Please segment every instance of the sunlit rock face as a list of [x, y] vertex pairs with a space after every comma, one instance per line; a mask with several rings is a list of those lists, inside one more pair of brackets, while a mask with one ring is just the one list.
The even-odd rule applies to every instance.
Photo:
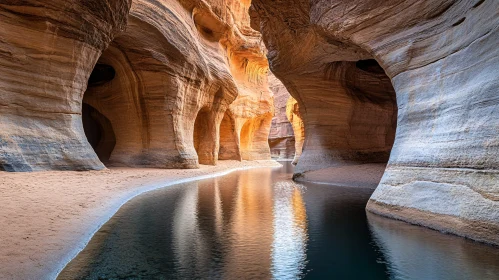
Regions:
[[[222, 2], [176, 1], [154, 1], [145, 0], [133, 2], [126, 32], [121, 33], [104, 53], [99, 61], [103, 65], [108, 65], [117, 71], [116, 77], [108, 82], [90, 85], [84, 100], [110, 119], [116, 138], [116, 144], [108, 163], [114, 165], [178, 168], [193, 168], [200, 164], [216, 164], [218, 159], [252, 159], [257, 157], [246, 157], [246, 150], [258, 145], [258, 134], [265, 134], [268, 129], [266, 125], [250, 125], [250, 132], [245, 132], [243, 128], [247, 123], [271, 113], [272, 102], [265, 76], [269, 68], [259, 40], [260, 35], [249, 27], [248, 11], [249, 5], [234, 1], [225, 6]], [[266, 154], [259, 152], [267, 147], [254, 148], [256, 154]], [[245, 110], [238, 110], [243, 105]]]
[[273, 118], [269, 138], [269, 142], [272, 158], [281, 159], [292, 159], [295, 154], [295, 139], [292, 125], [288, 118], [286, 113], [288, 101], [291, 97], [284, 86], [271, 72], [269, 75], [269, 85], [274, 97], [275, 114]]
[[[230, 72], [234, 78], [238, 93], [236, 100], [230, 105], [226, 115], [234, 124], [233, 129], [236, 133], [240, 159], [247, 160], [265, 160], [270, 159], [270, 151], [268, 140], [272, 118], [274, 114], [274, 99], [268, 83], [268, 62], [260, 33], [250, 27], [249, 9], [251, 4], [249, 0], [242, 1], [236, 0], [232, 1], [212, 1], [218, 3], [222, 9], [228, 4], [232, 11], [224, 16], [234, 19], [234, 30], [226, 45], [227, 55]], [[223, 157], [227, 159], [237, 159], [234, 158]]]
[[307, 172], [329, 167], [358, 166], [365, 164], [386, 164], [392, 147], [395, 135], [397, 110], [395, 92], [388, 77], [370, 53], [360, 47], [343, 43], [321, 32], [311, 23], [304, 22], [308, 17], [303, 11], [311, 11], [311, 7], [290, 6], [281, 10], [282, 3], [278, 2], [254, 1], [254, 27], [261, 31], [269, 53], [269, 58], [273, 72], [283, 83], [298, 103], [301, 117], [305, 125], [305, 137], [304, 149], [295, 171], [303, 177]]
[[26, 171], [46, 169], [66, 169], [79, 170], [104, 168], [87, 141], [82, 127], [81, 110], [81, 101], [90, 74], [101, 53], [113, 39], [116, 34], [125, 29], [127, 16], [131, 1], [117, 0], [68, 1], [64, 0], [42, 1], [28, 0], [24, 1], [2, 0], [0, 12], [0, 67], [1, 71], [0, 80], [0, 170], [15, 171]]
[[97, 73], [99, 64], [109, 66], [116, 71], [116, 76], [109, 81], [90, 83], [83, 101], [96, 109], [109, 119], [116, 136], [116, 145], [109, 160], [111, 164], [134, 166], [187, 168], [194, 167], [199, 163], [214, 164], [217, 158], [218, 130], [225, 112], [237, 95], [237, 88], [227, 66], [220, 42], [229, 27], [212, 12], [209, 6], [193, 7], [186, 7], [175, 1], [133, 1], [126, 31], [118, 35], [101, 57], [93, 73]]
[[[304, 150], [297, 167], [298, 173], [330, 166], [352, 165], [367, 163], [382, 163], [387, 160], [393, 143], [387, 169], [368, 205], [369, 211], [469, 237], [478, 240], [499, 244], [499, 151], [497, 97], [499, 70], [498, 28], [499, 24], [499, 5], [497, 1], [418, 1], [412, 0], [374, 1], [282, 1], [254, 0], [253, 5], [253, 26], [261, 31], [268, 51], [272, 71], [285, 85], [298, 102], [305, 126], [306, 136]], [[377, 60], [383, 71], [371, 59]]]
[[266, 159], [270, 157], [267, 139], [273, 108], [272, 97], [267, 84], [268, 65], [263, 50], [259, 33], [249, 27], [249, 2], [231, 1], [152, 1], [148, 0], [122, 1], [107, 0], [78, 2], [24, 1], [22, 5], [9, 1], [3, 5], [0, 34], [2, 38], [0, 64], [2, 68], [0, 107], [0, 170], [23, 171], [58, 169], [83, 170], [104, 168], [103, 162], [110, 165], [170, 168], [196, 168], [199, 164], [216, 164], [218, 159]]
[[295, 140], [295, 153], [292, 164], [296, 166], [302, 153], [303, 146], [305, 139], [305, 130], [303, 121], [300, 114], [298, 102], [292, 97], [289, 97], [286, 103], [286, 115], [288, 120], [291, 124], [294, 132]]

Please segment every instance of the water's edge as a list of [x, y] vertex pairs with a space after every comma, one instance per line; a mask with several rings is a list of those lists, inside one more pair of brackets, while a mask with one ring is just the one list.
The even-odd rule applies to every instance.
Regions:
[[[97, 220], [89, 231], [81, 237], [81, 241], [76, 244], [73, 250], [70, 250], [69, 255], [61, 260], [59, 266], [58, 264], [50, 274], [41, 277], [43, 279], [56, 279], [59, 275], [70, 262], [77, 257], [80, 252], [86, 247], [94, 236], [102, 227], [105, 224], [122, 208], [122, 206], [134, 198], [140, 195], [156, 190], [169, 187], [180, 184], [203, 180], [204, 179], [219, 177], [238, 171], [261, 168], [270, 168], [274, 169], [283, 167], [278, 161], [272, 160], [268, 160], [274, 165], [260, 165], [240, 167], [233, 168], [210, 174], [191, 177], [170, 181], [166, 181], [161, 183], [157, 183], [141, 186], [141, 190], [136, 190], [131, 192], [120, 201], [119, 201], [117, 206], [103, 216], [101, 220]], [[280, 165], [278, 167], [274, 164]]]

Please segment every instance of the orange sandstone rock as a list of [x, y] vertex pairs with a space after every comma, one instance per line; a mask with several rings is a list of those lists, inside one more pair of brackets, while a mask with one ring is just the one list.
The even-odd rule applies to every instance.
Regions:
[[305, 129], [303, 121], [299, 110], [299, 106], [297, 102], [293, 97], [289, 97], [286, 103], [286, 115], [288, 120], [291, 124], [294, 132], [295, 142], [295, 153], [294, 158], [292, 162], [293, 165], [297, 165], [297, 164], [302, 153], [303, 146], [305, 139]]
[[87, 1], [83, 3], [72, 0], [63, 2], [45, 1], [24, 1], [20, 6], [15, 0], [2, 3], [0, 27], [1, 43], [0, 66], [5, 74], [0, 79], [2, 93], [0, 97], [0, 170], [19, 171], [58, 169], [83, 170], [104, 168], [103, 162], [110, 165], [170, 168], [195, 168], [199, 164], [216, 164], [218, 159], [243, 159], [269, 158], [268, 145], [265, 145], [273, 109], [272, 99], [267, 83], [268, 66], [259, 33], [249, 27], [248, 2], [232, 1], [137, 0], [131, 1]]
[[295, 153], [295, 138], [292, 125], [286, 114], [287, 102], [290, 97], [289, 93], [284, 86], [271, 72], [269, 75], [269, 85], [274, 95], [275, 113], [272, 123], [269, 138], [269, 143], [271, 150], [272, 157], [279, 159], [289, 159], [294, 157]]

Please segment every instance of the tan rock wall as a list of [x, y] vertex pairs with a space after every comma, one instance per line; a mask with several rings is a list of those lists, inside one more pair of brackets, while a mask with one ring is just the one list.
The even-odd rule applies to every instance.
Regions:
[[[499, 222], [498, 155], [497, 126], [497, 93], [499, 77], [498, 49], [499, 5], [497, 1], [418, 1], [412, 0], [378, 1], [278, 1], [254, 0], [253, 26], [262, 32], [268, 50], [271, 68], [298, 101], [307, 136], [302, 156], [298, 165], [298, 172], [329, 166], [381, 161], [386, 160], [390, 150], [392, 124], [395, 114], [392, 94], [387, 94], [383, 100], [377, 93], [372, 94], [371, 88], [387, 93], [393, 91], [386, 86], [390, 79], [396, 92], [398, 112], [396, 135], [387, 169], [367, 208], [377, 213], [451, 232], [479, 240], [497, 243], [494, 233]], [[349, 76], [343, 74], [353, 69], [353, 62], [375, 58], [385, 71], [389, 79], [370, 74], [360, 79], [371, 85], [364, 101], [348, 91]], [[436, 218], [454, 216], [458, 222], [451, 227]], [[359, 85], [354, 77], [354, 85]]]
[[286, 111], [288, 99], [291, 97], [289, 93], [282, 83], [271, 73], [269, 73], [269, 85], [274, 97], [275, 114], [272, 120], [271, 128], [269, 136], [269, 142], [272, 158], [283, 159], [292, 159], [295, 155], [295, 138], [292, 125], [286, 115]]
[[298, 102], [294, 98], [290, 96], [286, 103], [286, 115], [288, 120], [291, 124], [294, 132], [295, 144], [295, 153], [292, 164], [296, 166], [302, 153], [304, 143], [305, 139], [305, 128], [303, 120], [300, 113]]
[[17, 171], [27, 171], [47, 169], [66, 169], [79, 170], [104, 168], [87, 141], [83, 131], [81, 116], [81, 101], [91, 71], [101, 53], [113, 39], [116, 34], [125, 28], [127, 16], [131, 1], [118, 0], [86, 1], [8, 1], [1, 2], [0, 17], [0, 86], [0, 170]]
[[[221, 149], [225, 154], [221, 158], [241, 159], [240, 134], [246, 122], [259, 123], [252, 125], [251, 135], [245, 137], [248, 158], [269, 158], [269, 151], [260, 138], [270, 129], [266, 122], [256, 122], [272, 113], [272, 99], [267, 83], [268, 66], [259, 33], [249, 28], [248, 2], [232, 1], [134, 0], [129, 2], [107, 0], [78, 2], [24, 1], [22, 6], [10, 1], [3, 3], [0, 37], [7, 39], [0, 43], [0, 50], [6, 54], [0, 57], [0, 66], [5, 74], [0, 80], [3, 91], [0, 98], [0, 169], [15, 171], [58, 169], [73, 169], [80, 170], [104, 168], [85, 136], [82, 124], [82, 99], [85, 104], [85, 123], [99, 127], [85, 129], [94, 139], [92, 144], [101, 159], [110, 165], [141, 166], [167, 168], [195, 168], [199, 163], [216, 165]], [[222, 121], [229, 114], [232, 119], [221, 127]]]

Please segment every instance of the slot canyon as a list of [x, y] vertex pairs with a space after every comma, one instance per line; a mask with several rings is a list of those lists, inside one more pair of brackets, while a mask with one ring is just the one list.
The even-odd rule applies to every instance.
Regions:
[[[198, 216], [211, 209], [196, 210], [193, 203], [212, 206], [217, 222], [235, 219], [231, 232], [246, 244], [257, 242], [243, 234], [262, 234], [269, 239], [284, 233], [274, 228], [274, 236], [265, 230], [281, 220], [249, 211], [261, 200], [262, 210], [277, 215], [279, 201], [290, 200], [296, 216], [317, 199], [323, 205], [340, 198], [312, 191], [338, 187], [366, 199], [360, 215], [368, 217], [372, 235], [379, 236], [382, 227], [396, 220], [426, 228], [451, 234], [496, 251], [499, 242], [499, 2], [495, 0], [186, 0], [0, 0], [0, 189], [2, 209], [0, 223], [8, 228], [0, 237], [6, 243], [0, 246], [0, 260], [7, 265], [0, 272], [1, 279], [71, 279], [64, 267], [80, 253], [98, 231], [108, 221], [133, 197], [158, 188], [253, 168], [284, 168], [291, 191], [280, 188], [274, 173], [243, 174], [238, 178], [200, 183], [198, 193], [187, 187], [178, 193], [180, 210], [168, 210], [176, 227], [185, 232], [206, 224]], [[259, 276], [278, 279], [275, 267]], [[201, 195], [207, 191], [215, 197], [213, 204]], [[275, 242], [262, 243], [258, 250], [275, 246]], [[295, 223], [306, 223], [308, 218], [298, 215]], [[316, 195], [308, 202], [304, 188]], [[229, 278], [246, 278], [231, 270]], [[222, 216], [227, 207], [235, 218]], [[274, 191], [259, 188], [276, 183]], [[221, 190], [224, 184], [233, 185], [234, 189]], [[208, 240], [196, 235], [194, 243]], [[205, 274], [191, 275], [187, 278], [203, 278]], [[44, 254], [54, 249], [52, 257]], [[375, 222], [386, 217], [388, 222]]]

